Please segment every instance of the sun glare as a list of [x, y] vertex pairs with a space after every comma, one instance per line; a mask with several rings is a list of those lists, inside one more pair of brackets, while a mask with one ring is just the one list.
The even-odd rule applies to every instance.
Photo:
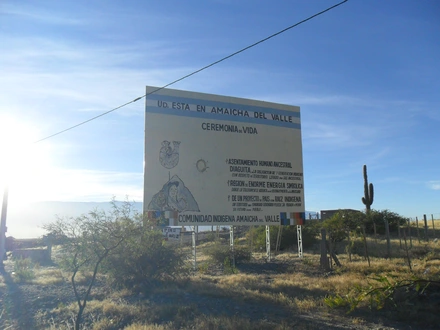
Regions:
[[35, 183], [39, 181], [38, 178], [49, 162], [48, 152], [44, 152], [44, 147], [34, 143], [37, 139], [36, 129], [30, 125], [10, 116], [0, 115], [0, 188], [2, 191], [4, 187], [8, 186], [10, 191], [10, 198], [15, 195], [15, 199], [27, 202], [35, 199]]

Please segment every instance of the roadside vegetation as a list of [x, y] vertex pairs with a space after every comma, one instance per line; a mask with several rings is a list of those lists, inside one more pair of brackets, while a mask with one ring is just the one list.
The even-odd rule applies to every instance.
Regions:
[[[96, 211], [82, 217], [73, 219], [60, 219], [47, 226], [56, 244], [52, 248], [53, 265], [39, 265], [28, 259], [7, 260], [11, 274], [4, 273], [0, 278], [0, 290], [6, 294], [14, 285], [24, 293], [23, 298], [37, 299], [33, 303], [38, 304], [44, 294], [68, 285], [70, 294], [54, 303], [48, 298], [45, 306], [32, 315], [34, 329], [237, 329], [324, 329], [339, 324], [349, 328], [368, 329], [373, 324], [385, 328], [407, 323], [414, 329], [434, 328], [440, 321], [440, 246], [435, 232], [429, 230], [425, 239], [422, 233], [417, 237], [415, 224], [393, 212], [371, 210], [370, 214], [339, 212], [326, 221], [310, 221], [303, 228], [303, 258], [297, 257], [297, 227], [285, 227], [279, 236], [280, 227], [271, 227], [272, 261], [265, 260], [265, 227], [237, 228], [233, 255], [230, 251], [229, 237], [213, 234], [197, 245], [197, 270], [193, 270], [192, 247], [164, 241], [161, 232], [131, 209], [130, 202], [120, 207], [114, 205], [113, 213], [107, 214]], [[323, 227], [327, 231], [328, 257], [335, 254], [338, 264], [332, 257], [327, 269], [322, 267], [320, 252], [320, 231]], [[0, 312], [0, 327], [14, 329], [14, 315], [5, 299]], [[26, 295], [26, 288], [41, 289], [38, 296]], [[388, 221], [390, 236], [388, 240], [383, 222], [384, 216]], [[365, 253], [365, 243], [368, 249], [368, 261]], [[440, 229], [440, 221], [436, 220], [435, 226]]]

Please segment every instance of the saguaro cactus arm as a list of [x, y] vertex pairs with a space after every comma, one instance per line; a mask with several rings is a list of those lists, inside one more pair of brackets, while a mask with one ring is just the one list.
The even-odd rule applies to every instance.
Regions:
[[362, 197], [362, 201], [363, 203], [366, 207], [367, 211], [370, 210], [371, 205], [373, 204], [374, 194], [374, 188], [372, 183], [369, 184], [368, 182], [367, 169], [366, 165], [363, 165], [364, 186], [364, 197]]
[[369, 183], [369, 195], [370, 205], [373, 204], [374, 196], [374, 188], [372, 183]]

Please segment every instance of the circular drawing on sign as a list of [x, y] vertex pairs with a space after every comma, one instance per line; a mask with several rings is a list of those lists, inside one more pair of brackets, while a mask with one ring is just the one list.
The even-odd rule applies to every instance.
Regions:
[[206, 171], [208, 167], [207, 166], [207, 162], [205, 160], [201, 159], [199, 159], [196, 163], [196, 167], [198, 171], [202, 173]]

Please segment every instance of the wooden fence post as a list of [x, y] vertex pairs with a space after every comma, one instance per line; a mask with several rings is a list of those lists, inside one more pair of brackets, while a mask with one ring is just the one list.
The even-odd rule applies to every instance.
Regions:
[[321, 229], [321, 254], [320, 263], [321, 267], [327, 271], [330, 269], [329, 264], [329, 259], [327, 256], [326, 236], [326, 231], [325, 229]]
[[373, 222], [373, 226], [374, 232], [375, 242], [377, 246], [377, 231], [375, 222]]
[[419, 228], [418, 217], [416, 217], [416, 221], [417, 233], [418, 242], [420, 243], [420, 237]]
[[364, 244], [365, 258], [366, 258], [368, 262], [368, 266], [370, 267], [371, 266], [370, 264], [370, 260], [368, 250], [368, 246], [366, 238], [366, 234], [365, 225], [364, 223], [362, 227], [363, 235]]
[[404, 238], [405, 246], [406, 256], [408, 264], [410, 271], [412, 271], [411, 260], [409, 256], [409, 250], [407, 245], [406, 234], [404, 229]]
[[398, 223], [398, 234], [400, 246], [401, 249], [402, 247], [402, 243], [401, 232], [400, 223]]
[[391, 258], [391, 249], [390, 238], [389, 223], [387, 218], [385, 216], [384, 221], [386, 234], [387, 244], [387, 258]]
[[351, 237], [350, 233], [351, 234], [349, 230], [347, 232], [348, 243], [347, 250], [349, 258], [349, 261], [352, 262], [352, 256], [351, 252], [352, 244]]
[[425, 229], [424, 227], [425, 239], [427, 241], [429, 241], [428, 234], [428, 226], [426, 214], [423, 215], [424, 221], [424, 225]]

